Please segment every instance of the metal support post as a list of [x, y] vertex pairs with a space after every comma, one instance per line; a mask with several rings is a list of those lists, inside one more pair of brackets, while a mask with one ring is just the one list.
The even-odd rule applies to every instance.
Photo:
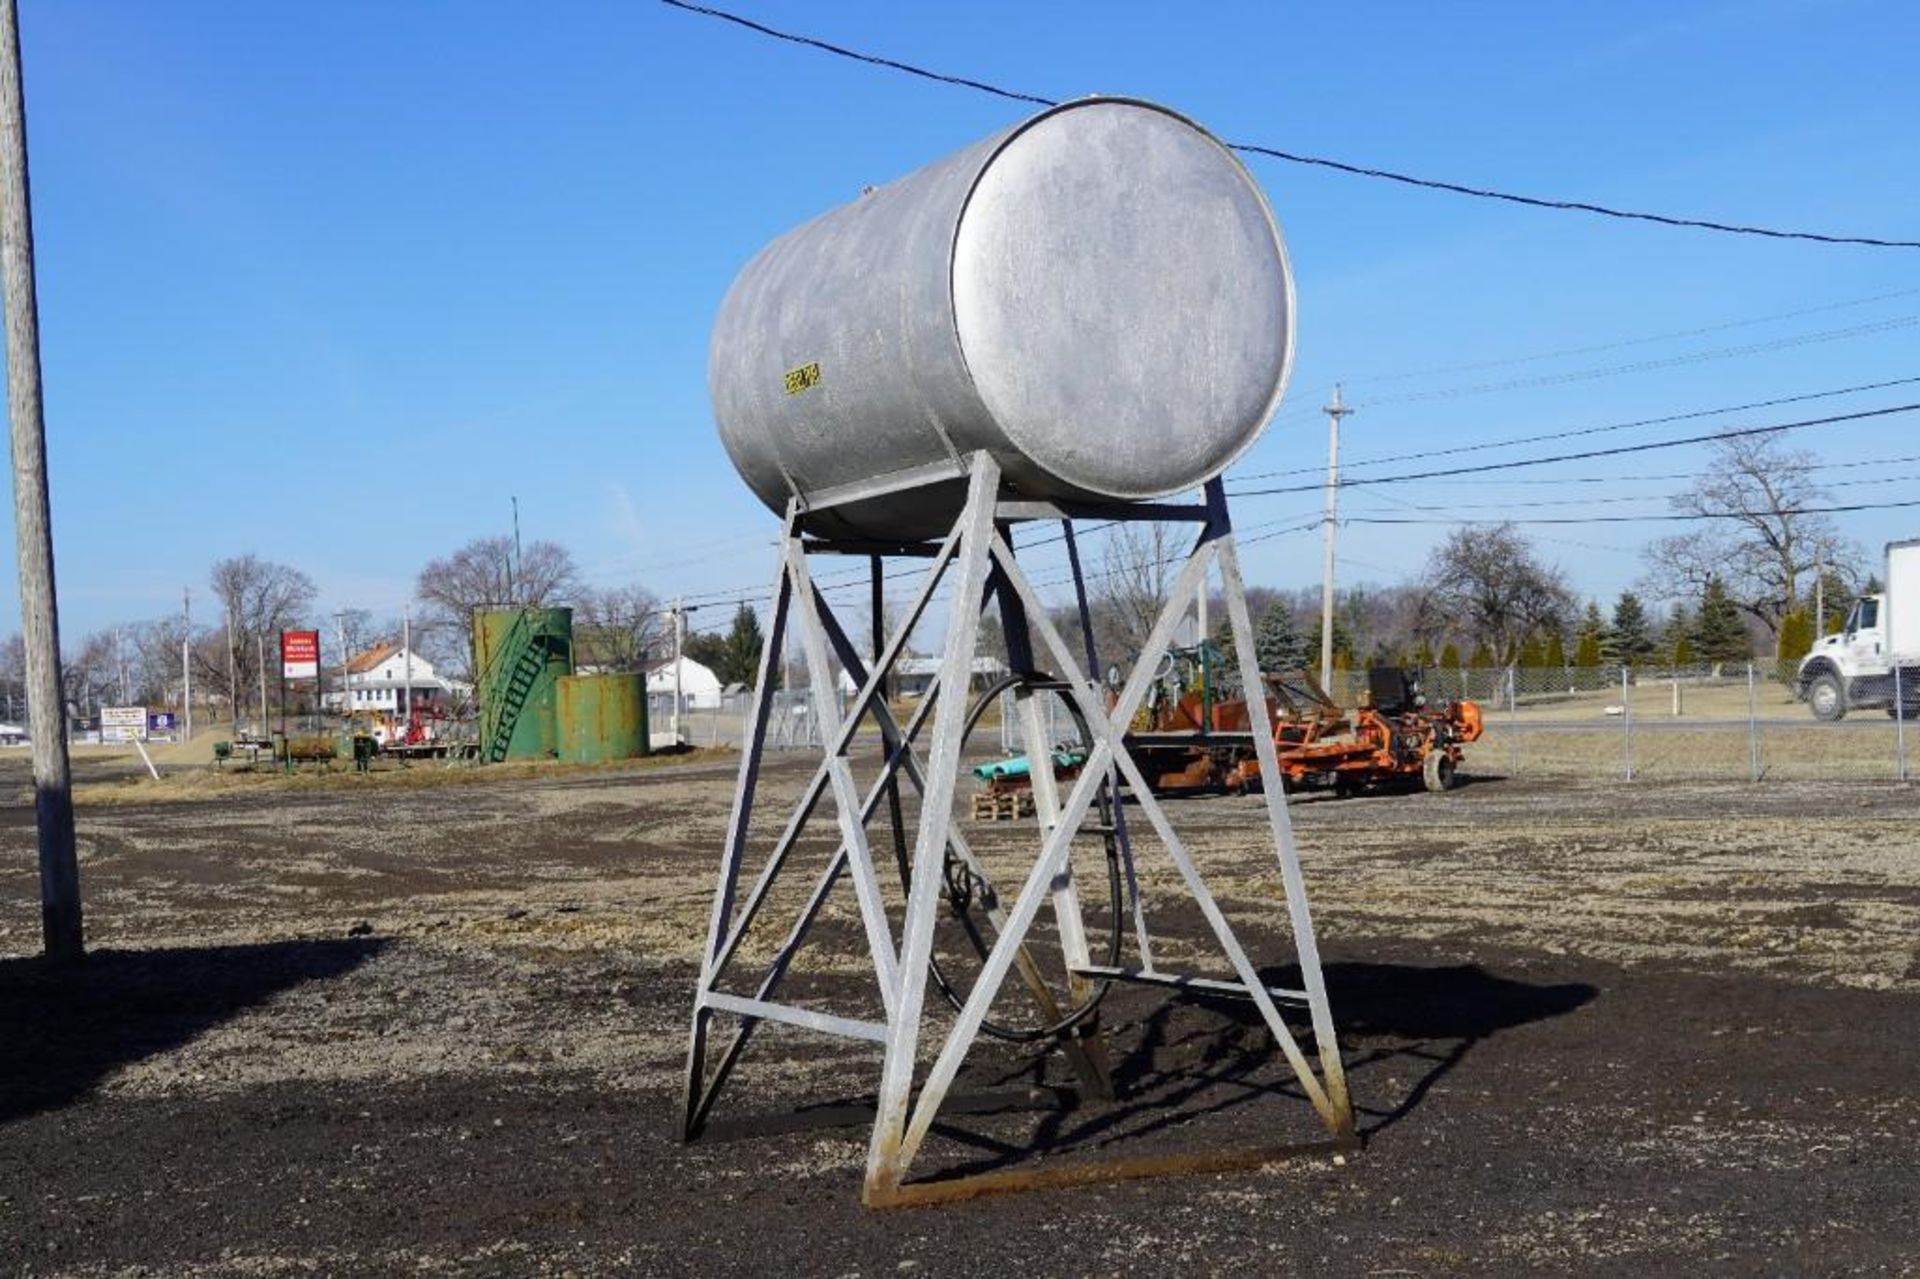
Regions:
[[1746, 667], [1747, 685], [1748, 733], [1750, 753], [1750, 779], [1757, 783], [1762, 775], [1761, 757], [1758, 733], [1756, 691], [1756, 674], [1754, 665], [1750, 660]]
[[1620, 684], [1622, 700], [1624, 779], [1630, 782], [1634, 779], [1634, 766], [1632, 732], [1632, 715], [1629, 676], [1629, 669], [1623, 665], [1620, 672]]
[[[975, 453], [970, 469], [968, 500], [960, 520], [955, 583], [950, 604], [945, 651], [938, 677], [944, 694], [936, 711], [926, 789], [922, 799], [900, 955], [901, 983], [890, 1009], [889, 1036], [865, 1180], [867, 1198], [885, 1197], [897, 1191], [919, 1137], [908, 1144], [907, 1130], [927, 972], [968, 709], [966, 696], [977, 636], [975, 605], [986, 587], [999, 468], [987, 453]], [[935, 1091], [931, 1078], [927, 1086], [936, 1106], [945, 1084]], [[984, 974], [973, 991], [976, 999], [988, 981]], [[1006, 949], [1004, 933], [995, 955]]]
[[1897, 777], [1902, 783], [1910, 780], [1905, 732], [1907, 699], [1904, 689], [1904, 669], [1897, 659], [1894, 664], [1894, 713], [1896, 732]]
[[[701, 980], [696, 997], [690, 1036], [683, 1137], [693, 1137], [704, 1108], [706, 1045], [710, 1014], [705, 998], [722, 964], [721, 953], [731, 918], [766, 736], [767, 722], [773, 699], [771, 673], [775, 654], [784, 650], [792, 591], [783, 554], [775, 577], [768, 629], [759, 664], [727, 832], [709, 926]], [[789, 510], [782, 531], [782, 545], [792, 534], [793, 512]]]

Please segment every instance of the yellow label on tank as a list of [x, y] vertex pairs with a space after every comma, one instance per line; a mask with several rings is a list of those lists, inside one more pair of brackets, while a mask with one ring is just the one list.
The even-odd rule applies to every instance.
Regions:
[[784, 383], [787, 394], [791, 395], [800, 393], [817, 385], [822, 380], [819, 362], [812, 362], [786, 372], [784, 376]]

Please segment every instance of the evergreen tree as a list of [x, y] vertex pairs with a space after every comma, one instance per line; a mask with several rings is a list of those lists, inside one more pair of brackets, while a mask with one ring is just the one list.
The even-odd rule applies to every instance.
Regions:
[[764, 638], [757, 616], [750, 605], [743, 603], [738, 607], [724, 641], [719, 664], [714, 668], [723, 685], [751, 685], [757, 675]]
[[712, 633], [696, 633], [687, 635], [682, 647], [682, 654], [689, 661], [698, 663], [709, 668], [725, 683], [726, 677], [723, 672], [728, 660], [727, 642], [725, 637]]
[[1577, 638], [1573, 662], [1576, 667], [1587, 669], [1599, 668], [1602, 658], [1597, 634], [1592, 632], [1581, 632]]
[[1804, 609], [1795, 609], [1784, 616], [1778, 633], [1776, 655], [1782, 664], [1796, 662], [1810, 651], [1814, 641], [1814, 620], [1811, 614]]
[[1717, 575], [1708, 577], [1690, 639], [1698, 660], [1715, 663], [1743, 660], [1752, 657], [1752, 643], [1737, 606], [1729, 596], [1721, 579]]
[[1557, 630], [1548, 634], [1544, 657], [1544, 666], [1553, 669], [1563, 669], [1568, 665], [1562, 637]]
[[[1829, 565], [1822, 576], [1824, 607], [1825, 634], [1836, 634], [1842, 629], [1846, 615], [1855, 597], [1854, 588], [1839, 568]], [[1804, 606], [1811, 617], [1819, 600], [1815, 588], [1809, 587]]]
[[1438, 658], [1438, 664], [1440, 668], [1448, 670], [1459, 670], [1462, 664], [1460, 652], [1456, 644], [1450, 641], [1443, 646]]
[[1494, 655], [1484, 640], [1476, 645], [1468, 662], [1469, 667], [1479, 669], [1491, 667], [1494, 663]]
[[1684, 605], [1675, 603], [1661, 632], [1661, 645], [1668, 661], [1677, 666], [1686, 665], [1692, 661], [1692, 651], [1691, 634], [1693, 626], [1692, 615]]
[[[1352, 635], [1340, 613], [1336, 609], [1332, 627], [1334, 662], [1335, 668], [1344, 669], [1350, 666], [1354, 653], [1354, 643]], [[1321, 646], [1321, 626], [1316, 623], [1310, 646], [1305, 650], [1303, 662], [1295, 662], [1296, 666], [1310, 664], [1317, 668]]]
[[1237, 683], [1239, 670], [1237, 646], [1234, 640], [1230, 619], [1223, 619], [1211, 636], [1217, 662], [1217, 670], [1223, 673], [1232, 681]]
[[1645, 663], [1655, 657], [1658, 647], [1652, 632], [1650, 619], [1637, 595], [1631, 591], [1623, 591], [1614, 605], [1612, 621], [1613, 636], [1618, 660], [1631, 664]]
[[[1259, 667], [1263, 673], [1278, 673], [1296, 670], [1307, 664], [1308, 657], [1304, 640], [1298, 630], [1289, 607], [1282, 598], [1275, 598], [1263, 612], [1255, 629], [1255, 646]], [[1336, 618], [1336, 649], [1339, 643], [1340, 629]]]
[[1523, 668], [1538, 668], [1546, 665], [1546, 647], [1544, 639], [1539, 632], [1533, 632], [1522, 645], [1515, 659], [1515, 664]]
[[1596, 602], [1590, 601], [1576, 631], [1576, 642], [1574, 665], [1583, 668], [1597, 668], [1605, 663], [1605, 646], [1607, 634], [1607, 626]]
[[1428, 639], [1422, 638], [1418, 642], [1412, 656], [1412, 660], [1415, 665], [1423, 669], [1433, 668], [1435, 664], [1435, 655]]

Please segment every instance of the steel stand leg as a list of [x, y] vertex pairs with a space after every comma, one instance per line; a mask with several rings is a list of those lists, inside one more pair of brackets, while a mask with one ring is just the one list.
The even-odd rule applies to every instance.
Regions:
[[773, 700], [772, 675], [784, 644], [792, 593], [783, 548], [793, 536], [795, 512], [790, 505], [782, 527], [780, 564], [772, 593], [772, 613], [760, 660], [731, 811], [692, 1019], [681, 1139], [690, 1139], [697, 1129], [704, 1087], [707, 1039], [711, 1013], [703, 999], [715, 979], [733, 908], [762, 757], [766, 746], [769, 713]]
[[945, 649], [939, 677], [944, 694], [936, 711], [927, 780], [915, 843], [912, 878], [904, 921], [897, 988], [889, 1010], [888, 1031], [875, 1126], [870, 1146], [864, 1192], [869, 1199], [884, 1198], [899, 1187], [908, 1154], [902, 1148], [912, 1091], [931, 946], [968, 709], [965, 691], [969, 686], [977, 635], [976, 608], [986, 586], [1000, 469], [984, 451], [973, 456], [967, 502], [961, 520]]

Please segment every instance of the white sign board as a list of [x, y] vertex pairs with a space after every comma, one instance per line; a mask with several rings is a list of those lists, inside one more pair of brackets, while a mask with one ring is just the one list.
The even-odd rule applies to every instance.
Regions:
[[103, 741], [124, 741], [145, 740], [148, 729], [147, 707], [143, 706], [102, 707], [100, 711], [101, 737]]

